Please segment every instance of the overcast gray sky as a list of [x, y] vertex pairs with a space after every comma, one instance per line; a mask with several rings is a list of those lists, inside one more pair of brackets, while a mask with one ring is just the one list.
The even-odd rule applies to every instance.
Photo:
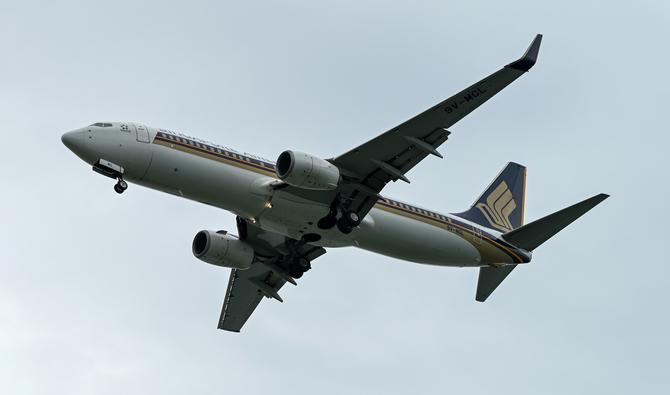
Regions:
[[[0, 201], [0, 382], [4, 394], [276, 393], [280, 394], [499, 393], [528, 394], [659, 393], [667, 390], [670, 319], [667, 306], [670, 271], [664, 249], [668, 220], [667, 135], [670, 7], [665, 1], [475, 1], [393, 2], [386, 1], [178, 2], [0, 1], [0, 131], [5, 149], [0, 158], [4, 186]], [[355, 249], [330, 250], [296, 286], [282, 289], [285, 304], [264, 300], [240, 335], [215, 330], [229, 272], [194, 259], [189, 246], [199, 229], [235, 229], [233, 214], [132, 185], [122, 197], [113, 192], [110, 180], [95, 174], [59, 142], [61, 133], [100, 120], [128, 120], [173, 129], [274, 159], [284, 149], [298, 149], [325, 157], [336, 155], [398, 124], [520, 56], [536, 33], [545, 34], [537, 67], [454, 127], [443, 160], [429, 158], [410, 173], [412, 184], [390, 184], [384, 194], [447, 213], [465, 209], [508, 160], [529, 166], [526, 219], [532, 220], [601, 191], [613, 196], [535, 252], [533, 263], [515, 271], [484, 305], [474, 301], [477, 270], [432, 267], [406, 263]]]

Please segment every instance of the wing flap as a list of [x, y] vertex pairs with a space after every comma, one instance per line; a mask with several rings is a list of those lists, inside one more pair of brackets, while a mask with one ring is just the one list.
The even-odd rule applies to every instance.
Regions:
[[[290, 264], [294, 259], [304, 258], [311, 261], [326, 253], [325, 249], [296, 241], [274, 233], [265, 231], [238, 217], [237, 225], [240, 238], [250, 244], [258, 255], [257, 261], [247, 270], [232, 269], [230, 275], [227, 289], [218, 324], [219, 329], [235, 332], [239, 332], [264, 297], [271, 298], [284, 302], [278, 292], [288, 280], [296, 285], [296, 281], [289, 277], [286, 269], [283, 265]], [[292, 256], [286, 256], [286, 251], [292, 251]]]
[[229, 277], [229, 281], [227, 290], [219, 320], [218, 329], [221, 329], [235, 332], [239, 332], [250, 316], [262, 299], [262, 294], [250, 284], [244, 284], [245, 279], [240, 280], [239, 274], [244, 272], [233, 268]]
[[256, 262], [251, 268], [244, 270], [232, 269], [229, 279], [229, 282], [217, 328], [235, 332], [239, 332], [263, 298], [264, 297], [271, 297], [283, 302], [278, 292], [286, 282], [286, 281], [260, 262]]

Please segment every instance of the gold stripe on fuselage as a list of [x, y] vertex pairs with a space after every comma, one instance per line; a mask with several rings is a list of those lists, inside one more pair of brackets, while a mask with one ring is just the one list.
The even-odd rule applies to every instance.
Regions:
[[[169, 139], [163, 137], [157, 136], [153, 142], [155, 144], [175, 149], [209, 159], [228, 164], [233, 166], [267, 176], [274, 176], [275, 174], [274, 169], [272, 168], [249, 162], [244, 159], [242, 155], [232, 153], [228, 155], [222, 152], [218, 153], [223, 150], [199, 143], [205, 147], [210, 147], [208, 148], [204, 148], [180, 141]], [[216, 148], [219, 151], [211, 151]]]
[[[433, 214], [442, 218], [430, 216], [390, 204], [380, 200], [375, 205], [376, 208], [398, 215], [431, 225], [441, 228], [462, 237], [476, 248], [480, 253], [483, 263], [504, 263], [511, 258], [514, 263], [520, 263], [524, 260], [511, 249], [501, 244], [494, 239], [484, 234], [481, 235], [481, 240], [487, 242], [487, 244], [477, 244], [475, 241], [480, 235], [476, 234], [473, 228], [469, 228], [465, 224], [461, 224], [445, 216], [434, 213]], [[470, 237], [466, 239], [466, 234]]]
[[[485, 235], [478, 235], [471, 229], [450, 219], [443, 215], [414, 207], [406, 204], [388, 199], [389, 203], [379, 199], [374, 206], [379, 209], [437, 227], [458, 235], [472, 244], [480, 253], [484, 262], [504, 262], [511, 256], [513, 260], [524, 261], [515, 252]], [[213, 160], [242, 169], [266, 176], [275, 177], [275, 172], [274, 168], [250, 162], [243, 155], [236, 153], [226, 153], [223, 149], [197, 142], [162, 132], [155, 137], [153, 143], [159, 145], [178, 150], [190, 154]], [[399, 206], [403, 204], [416, 210], [425, 211], [428, 215], [413, 211]], [[478, 237], [489, 244], [478, 244], [475, 241]], [[469, 235], [473, 240], [465, 239], [465, 234]]]

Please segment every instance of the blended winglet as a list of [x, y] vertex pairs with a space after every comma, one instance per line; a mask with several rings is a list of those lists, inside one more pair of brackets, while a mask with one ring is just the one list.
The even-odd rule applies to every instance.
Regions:
[[530, 45], [527, 50], [521, 58], [509, 64], [508, 67], [518, 70], [526, 72], [530, 70], [535, 64], [537, 60], [542, 39], [542, 34], [537, 34], [535, 38]]

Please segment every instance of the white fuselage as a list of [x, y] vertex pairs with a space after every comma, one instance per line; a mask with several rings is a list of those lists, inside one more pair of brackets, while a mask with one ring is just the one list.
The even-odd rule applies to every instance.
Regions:
[[460, 218], [433, 212], [388, 199], [380, 199], [358, 227], [349, 234], [343, 234], [336, 227], [328, 230], [319, 229], [315, 223], [329, 212], [329, 206], [305, 199], [272, 187], [277, 181], [271, 161], [165, 130], [150, 128], [130, 123], [113, 123], [111, 127], [87, 127], [70, 132], [71, 142], [65, 144], [91, 165], [102, 159], [124, 167], [124, 180], [227, 210], [254, 223], [263, 229], [299, 240], [303, 234], [317, 233], [322, 239], [311, 244], [326, 247], [353, 246], [392, 257], [419, 263], [450, 266], [480, 266], [492, 264], [521, 263], [530, 259], [499, 238], [500, 233], [480, 227]]

